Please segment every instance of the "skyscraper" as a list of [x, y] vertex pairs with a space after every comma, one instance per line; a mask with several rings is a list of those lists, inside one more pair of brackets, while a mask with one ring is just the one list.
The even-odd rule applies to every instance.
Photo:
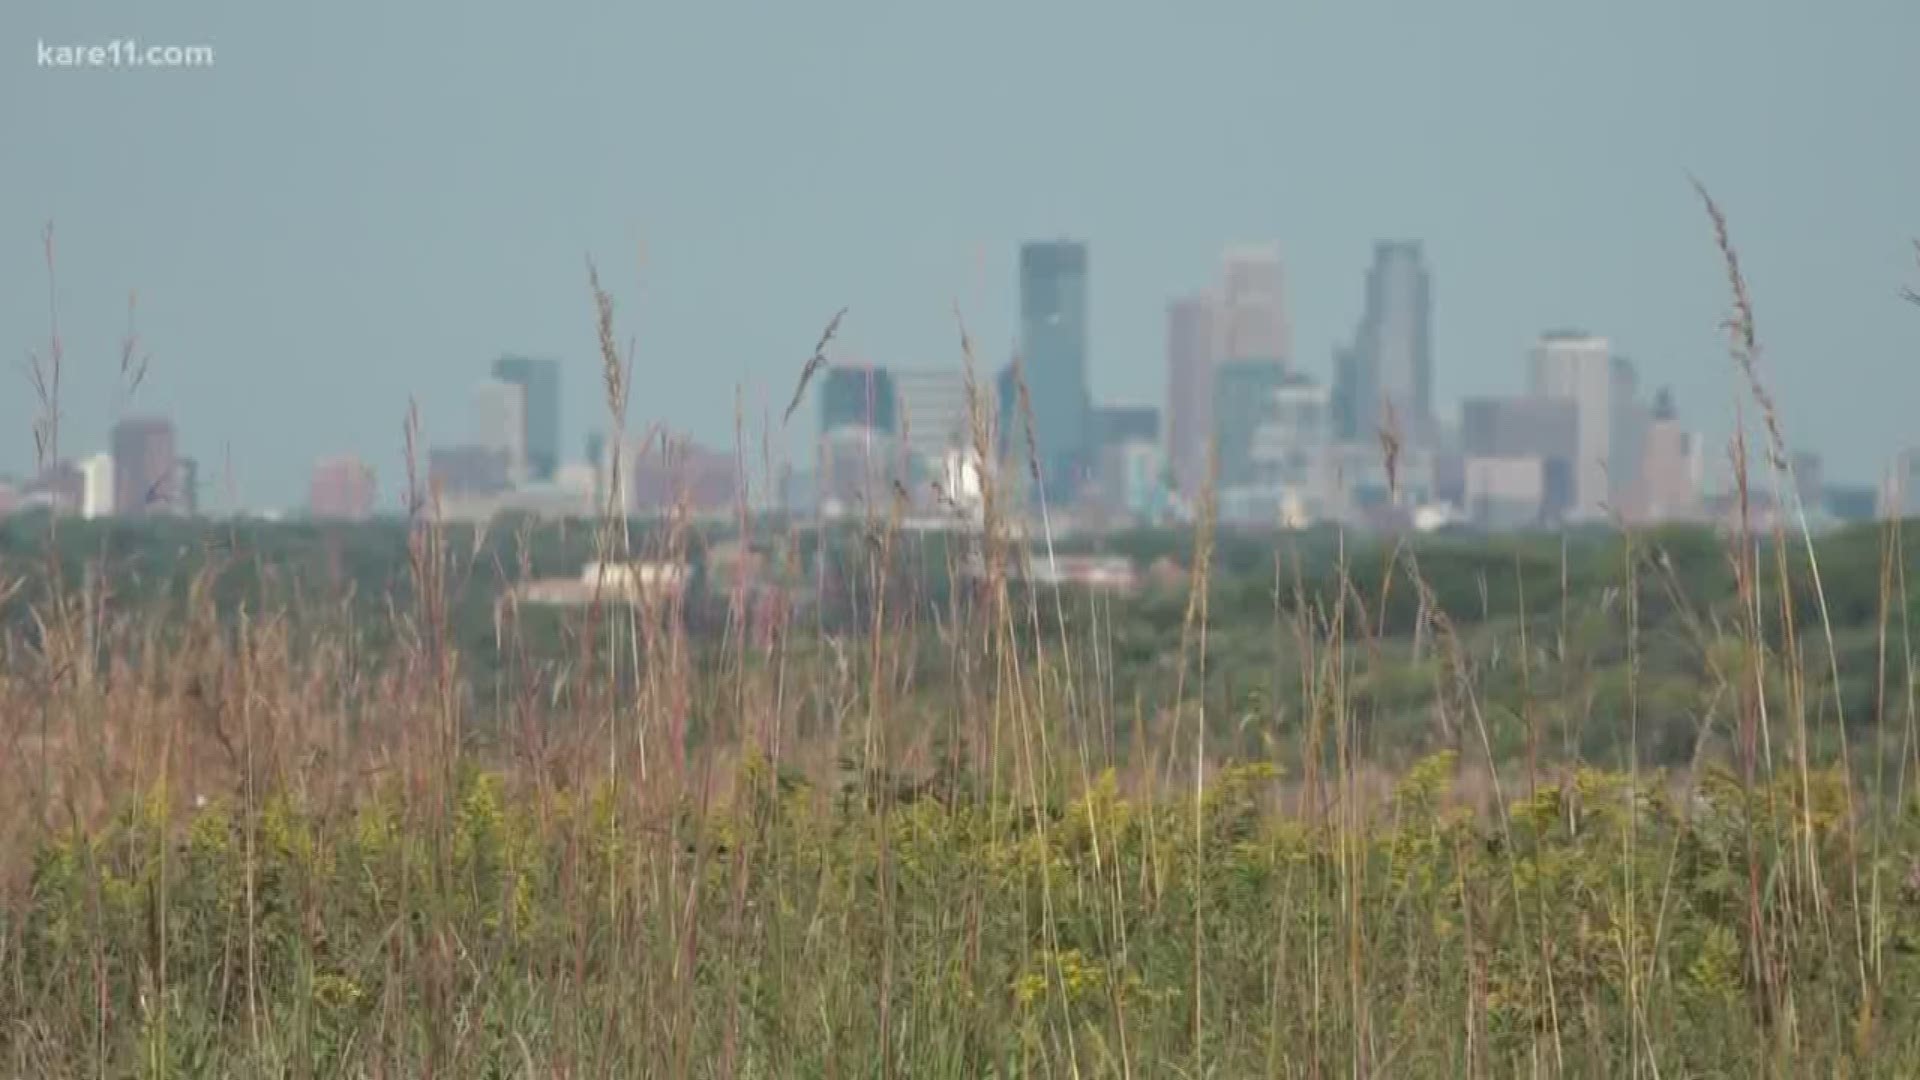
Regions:
[[1681, 427], [1669, 391], [1663, 388], [1656, 396], [1643, 439], [1637, 513], [1642, 520], [1654, 523], [1689, 519], [1699, 516], [1703, 461], [1698, 438]]
[[1215, 359], [1222, 361], [1258, 359], [1275, 361], [1285, 366], [1291, 362], [1291, 326], [1285, 299], [1285, 273], [1277, 245], [1251, 245], [1229, 248], [1223, 256], [1217, 308]]
[[1031, 406], [1037, 455], [1049, 499], [1070, 500], [1091, 462], [1090, 404], [1088, 382], [1088, 252], [1084, 242], [1059, 240], [1023, 244], [1020, 255], [1020, 343], [1023, 373]]
[[1321, 482], [1325, 458], [1329, 395], [1326, 387], [1269, 359], [1222, 362], [1216, 369], [1213, 412], [1218, 446], [1218, 510], [1221, 520], [1231, 522], [1298, 523], [1317, 515], [1325, 493]]
[[1167, 456], [1180, 491], [1189, 497], [1196, 496], [1205, 482], [1211, 426], [1214, 356], [1213, 304], [1206, 295], [1177, 298], [1169, 305], [1167, 315], [1168, 417], [1166, 439]]
[[1647, 406], [1640, 397], [1638, 373], [1634, 363], [1626, 357], [1615, 356], [1611, 366], [1612, 384], [1610, 390], [1610, 450], [1609, 473], [1612, 496], [1617, 500], [1629, 501], [1638, 488], [1649, 417]]
[[524, 410], [522, 442], [529, 474], [535, 481], [551, 481], [557, 469], [560, 456], [560, 370], [558, 362], [552, 359], [510, 355], [498, 358], [492, 368], [495, 379], [518, 385], [523, 390]]
[[1611, 348], [1607, 339], [1575, 331], [1557, 331], [1544, 334], [1533, 347], [1531, 358], [1532, 392], [1537, 396], [1569, 399], [1574, 403], [1575, 424], [1571, 519], [1595, 520], [1604, 517], [1610, 495], [1609, 470], [1613, 418], [1612, 405], [1613, 372]]
[[1420, 241], [1382, 241], [1375, 244], [1373, 262], [1367, 273], [1365, 306], [1353, 346], [1336, 360], [1336, 377], [1341, 384], [1334, 396], [1344, 414], [1336, 419], [1342, 438], [1364, 440], [1385, 426], [1390, 408], [1399, 438], [1425, 442], [1433, 435], [1431, 323], [1431, 281]]
[[183, 511], [174, 426], [167, 419], [155, 417], [129, 417], [114, 425], [111, 437], [114, 484], [114, 511], [122, 516], [140, 516]]
[[835, 365], [826, 372], [821, 385], [821, 433], [823, 437], [843, 428], [865, 428], [888, 434], [896, 433], [898, 401], [893, 379], [887, 368], [861, 365]]
[[497, 378], [483, 381], [476, 389], [473, 402], [473, 445], [505, 456], [509, 480], [516, 484], [524, 482], [532, 473], [527, 438], [527, 393], [524, 384]]
[[1262, 428], [1275, 420], [1281, 391], [1293, 382], [1281, 365], [1271, 360], [1238, 360], [1224, 362], [1216, 367], [1212, 410], [1219, 461], [1218, 485], [1223, 489], [1249, 485], [1257, 480], [1255, 445]]

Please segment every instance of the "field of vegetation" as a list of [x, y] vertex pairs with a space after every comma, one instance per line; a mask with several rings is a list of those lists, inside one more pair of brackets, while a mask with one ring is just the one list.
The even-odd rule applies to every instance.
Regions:
[[[984, 535], [936, 540], [903, 533], [886, 506], [839, 532], [745, 515], [714, 531], [616, 520], [447, 528], [424, 498], [406, 522], [345, 526], [162, 522], [106, 526], [21, 517], [0, 526], [0, 1070], [22, 1076], [1242, 1077], [1247, 1076], [1910, 1076], [1920, 1073], [1920, 753], [1909, 611], [1920, 596], [1920, 554], [1898, 523], [1820, 538], [1739, 529], [1497, 539], [1288, 537], [1140, 534], [1105, 543], [1185, 570], [1132, 596], [1022, 587], [1021, 563], [1045, 554], [998, 541], [1012, 491], [991, 491]], [[720, 537], [765, 554], [760, 582], [702, 571], [684, 596], [556, 611], [497, 603], [508, 583], [600, 558], [704, 559]], [[1759, 449], [1739, 475], [1791, 495], [1776, 414], [1754, 378]], [[628, 368], [601, 298], [610, 404], [622, 416]], [[1749, 316], [1735, 320], [1736, 371], [1753, 373]]]

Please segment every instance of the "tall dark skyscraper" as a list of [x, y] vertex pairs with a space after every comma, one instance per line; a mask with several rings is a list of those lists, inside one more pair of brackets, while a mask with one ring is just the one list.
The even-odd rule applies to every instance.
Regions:
[[1432, 302], [1431, 281], [1420, 241], [1382, 241], [1375, 245], [1373, 262], [1367, 273], [1365, 309], [1352, 348], [1341, 353], [1336, 363], [1339, 384], [1334, 394], [1341, 415], [1336, 417], [1338, 434], [1345, 439], [1369, 440], [1384, 425], [1389, 405], [1401, 437], [1423, 442], [1433, 433], [1433, 367], [1431, 337]]
[[1088, 357], [1088, 257], [1085, 243], [1063, 240], [1026, 243], [1020, 251], [1020, 350], [1031, 407], [1039, 460], [1049, 499], [1069, 500], [1083, 479], [1092, 459]]
[[898, 395], [891, 374], [885, 367], [837, 365], [828, 370], [821, 382], [821, 434], [825, 436], [838, 429], [850, 427], [866, 428], [886, 434], [897, 434]]
[[534, 481], [552, 481], [558, 467], [560, 450], [560, 371], [558, 362], [550, 359], [521, 356], [502, 356], [493, 365], [493, 378], [521, 387], [524, 397], [525, 450], [529, 475]]

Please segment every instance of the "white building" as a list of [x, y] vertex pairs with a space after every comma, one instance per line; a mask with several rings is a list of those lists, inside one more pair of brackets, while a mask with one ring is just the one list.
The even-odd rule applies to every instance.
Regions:
[[509, 477], [514, 484], [524, 483], [528, 476], [528, 458], [525, 389], [518, 384], [498, 379], [488, 379], [479, 384], [473, 397], [473, 444], [486, 449], [505, 452], [509, 463]]
[[111, 516], [115, 510], [114, 460], [110, 453], [97, 453], [82, 460], [79, 464], [82, 480], [82, 516], [89, 519]]
[[980, 510], [984, 500], [983, 464], [978, 454], [970, 449], [954, 449], [946, 452], [939, 460], [939, 482], [946, 500], [956, 509], [970, 513]]
[[1610, 491], [1609, 472], [1613, 414], [1611, 403], [1614, 380], [1611, 345], [1606, 338], [1566, 331], [1544, 334], [1533, 348], [1531, 356], [1531, 390], [1535, 396], [1568, 399], [1574, 403], [1575, 430], [1571, 504], [1568, 515], [1570, 520], [1593, 520], [1605, 517]]

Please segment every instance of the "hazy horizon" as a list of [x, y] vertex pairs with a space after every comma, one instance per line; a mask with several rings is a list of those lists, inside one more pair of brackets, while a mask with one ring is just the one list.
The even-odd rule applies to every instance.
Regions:
[[[762, 417], [777, 425], [801, 361], [833, 310], [849, 305], [838, 356], [906, 367], [958, 362], [957, 301], [991, 370], [1004, 360], [1014, 327], [1017, 245], [1066, 235], [1089, 243], [1093, 392], [1105, 402], [1164, 405], [1166, 302], [1212, 282], [1226, 245], [1274, 240], [1285, 257], [1296, 365], [1324, 380], [1363, 306], [1363, 275], [1378, 238], [1421, 239], [1434, 278], [1436, 405], [1451, 419], [1462, 396], [1523, 388], [1527, 347], [1539, 331], [1572, 324], [1609, 337], [1651, 390], [1669, 384], [1688, 423], [1723, 438], [1737, 391], [1718, 324], [1727, 307], [1724, 273], [1688, 176], [1707, 183], [1729, 216], [1753, 290], [1767, 374], [1794, 446], [1824, 452], [1830, 477], [1862, 483], [1919, 435], [1907, 415], [1920, 390], [1920, 316], [1898, 293], [1920, 279], [1909, 237], [1920, 235], [1920, 147], [1905, 114], [1920, 97], [1920, 5], [1887, 0], [1826, 6], [1625, 3], [1557, 12], [1521, 5], [1349, 4], [1289, 12], [1253, 3], [1142, 11], [1075, 2], [914, 11], [876, 2], [829, 2], [741, 14], [706, 5], [657, 14], [582, 3], [561, 11], [486, 0], [440, 11], [359, 3], [312, 9], [204, 2], [26, 3], [0, 9], [0, 136], [14, 157], [0, 202], [0, 473], [31, 467], [34, 396], [20, 364], [48, 333], [41, 228], [56, 226], [67, 367], [62, 452], [105, 448], [129, 291], [153, 365], [135, 407], [173, 417], [217, 507], [227, 505], [227, 455], [242, 506], [296, 506], [316, 457], [364, 455], [393, 499], [408, 396], [418, 398], [429, 443], [464, 440], [470, 391], [501, 352], [563, 360], [563, 451], [572, 459], [604, 417], [585, 259], [596, 258], [637, 352], [632, 427], [665, 417], [717, 446], [733, 441], [736, 386], [743, 386], [754, 447]], [[218, 50], [207, 70], [55, 70], [37, 66], [38, 43], [96, 44], [115, 38]], [[816, 425], [812, 407], [795, 416], [784, 447], [797, 456]]]

